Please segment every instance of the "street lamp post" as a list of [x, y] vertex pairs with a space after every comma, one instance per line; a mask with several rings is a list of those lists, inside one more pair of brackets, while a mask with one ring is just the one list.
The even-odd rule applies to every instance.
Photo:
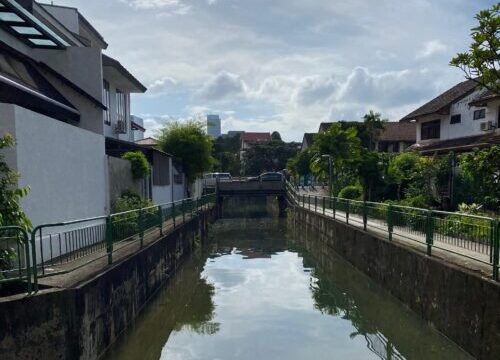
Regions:
[[322, 154], [322, 158], [328, 158], [329, 166], [329, 192], [330, 196], [333, 196], [332, 191], [332, 156], [328, 154], [324, 154], [323, 156]]

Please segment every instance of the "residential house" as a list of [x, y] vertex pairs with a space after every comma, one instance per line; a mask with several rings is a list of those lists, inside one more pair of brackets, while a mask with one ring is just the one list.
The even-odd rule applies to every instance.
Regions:
[[30, 194], [21, 201], [21, 205], [35, 225], [109, 214], [109, 200], [107, 194], [107, 166], [105, 152], [103, 113], [107, 108], [102, 101], [102, 50], [108, 47], [103, 38], [76, 9], [42, 4], [32, 1], [0, 0], [0, 136], [10, 132], [15, 138], [17, 143], [14, 149], [5, 151], [8, 164], [21, 175], [17, 186], [30, 186]]
[[[381, 152], [396, 153], [401, 152], [415, 144], [416, 136], [415, 124], [411, 123], [397, 122], [386, 122], [383, 129], [381, 129], [375, 140], [375, 149]], [[339, 123], [345, 128], [353, 126], [357, 128], [360, 135], [364, 129], [365, 125], [363, 122], [353, 121], [340, 121]], [[320, 133], [325, 131], [334, 123], [330, 122], [324, 122], [320, 124], [318, 132], [319, 130]], [[360, 139], [367, 144], [364, 145], [367, 146], [369, 142], [367, 138], [363, 137]]]
[[137, 116], [131, 115], [131, 135], [129, 139], [129, 141], [135, 142], [144, 139], [145, 128], [144, 127], [144, 120], [141, 118]]
[[416, 124], [416, 144], [412, 148], [424, 154], [471, 151], [471, 149], [487, 147], [493, 144], [500, 144], [499, 122], [500, 118], [500, 96], [494, 95], [480, 87], [472, 80], [466, 80], [454, 86], [404, 117], [399, 121], [404, 122], [412, 122]]
[[313, 143], [316, 133], [304, 133], [303, 139], [300, 147], [300, 151], [304, 151], [311, 147]]

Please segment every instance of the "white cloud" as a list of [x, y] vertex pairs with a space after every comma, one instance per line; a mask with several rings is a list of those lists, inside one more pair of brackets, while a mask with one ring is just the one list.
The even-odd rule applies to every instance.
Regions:
[[233, 98], [245, 95], [247, 89], [246, 85], [239, 75], [234, 74], [226, 71], [221, 71], [204, 83], [198, 94], [201, 98], [207, 101], [219, 101], [231, 98]]
[[165, 93], [174, 88], [178, 85], [178, 81], [172, 77], [166, 76], [156, 80], [149, 85], [147, 94], [160, 94]]
[[181, 15], [185, 15], [191, 10], [191, 6], [186, 4], [180, 0], [119, 0], [137, 9], [160, 9], [165, 10], [157, 15], [164, 16], [169, 16], [173, 14]]
[[432, 41], [425, 42], [419, 51], [417, 52], [416, 57], [418, 59], [426, 58], [432, 56], [436, 54], [443, 53], [449, 48], [439, 40], [430, 40]]

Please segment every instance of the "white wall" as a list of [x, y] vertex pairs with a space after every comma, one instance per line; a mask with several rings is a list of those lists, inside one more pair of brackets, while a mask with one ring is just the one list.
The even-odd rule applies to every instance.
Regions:
[[[497, 123], [500, 101], [492, 102], [488, 104], [488, 107], [481, 107], [469, 106], [469, 103], [478, 96], [479, 90], [451, 105], [450, 115], [432, 115], [419, 119], [417, 126], [417, 142], [424, 143], [439, 140], [445, 140], [463, 137], [486, 134], [486, 132], [480, 130], [480, 123], [487, 121], [492, 121], [494, 125]], [[440, 139], [426, 140], [421, 140], [421, 123], [429, 121], [436, 120], [441, 119]], [[473, 120], [473, 116], [474, 110], [486, 109], [486, 117], [483, 119]], [[450, 124], [451, 115], [461, 114], [461, 123], [454, 124]]]
[[179, 174], [175, 166], [170, 167], [173, 169], [172, 174], [172, 178], [173, 190], [174, 196], [173, 201], [177, 201], [186, 198], [185, 189], [185, 177], [183, 177], [183, 183], [181, 184], [175, 184], [173, 177], [174, 174]]
[[15, 125], [17, 168], [21, 175], [18, 186], [30, 185], [31, 189], [29, 195], [21, 201], [21, 205], [35, 226], [40, 224], [72, 220], [104, 215], [108, 212], [109, 208], [106, 189], [107, 185], [107, 163], [105, 153], [104, 137], [94, 133], [39, 114], [18, 106], [9, 105], [15, 108]]

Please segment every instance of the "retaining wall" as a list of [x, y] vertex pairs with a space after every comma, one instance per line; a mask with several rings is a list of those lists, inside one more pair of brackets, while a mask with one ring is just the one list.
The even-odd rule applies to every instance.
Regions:
[[291, 208], [296, 227], [311, 232], [316, 239], [334, 251], [380, 284], [390, 293], [460, 346], [478, 359], [498, 359], [500, 355], [500, 284], [436, 258], [431, 257], [404, 246], [375, 236], [360, 229], [299, 207]]
[[71, 289], [55, 289], [43, 290], [35, 296], [0, 301], [0, 360], [46, 359], [81, 359], [90, 360], [97, 359], [133, 321], [141, 309], [147, 302], [173, 273], [184, 257], [190, 253], [196, 238], [205, 239], [208, 223], [215, 211], [204, 213], [180, 226], [161, 239], [128, 258], [109, 267], [98, 276]]

